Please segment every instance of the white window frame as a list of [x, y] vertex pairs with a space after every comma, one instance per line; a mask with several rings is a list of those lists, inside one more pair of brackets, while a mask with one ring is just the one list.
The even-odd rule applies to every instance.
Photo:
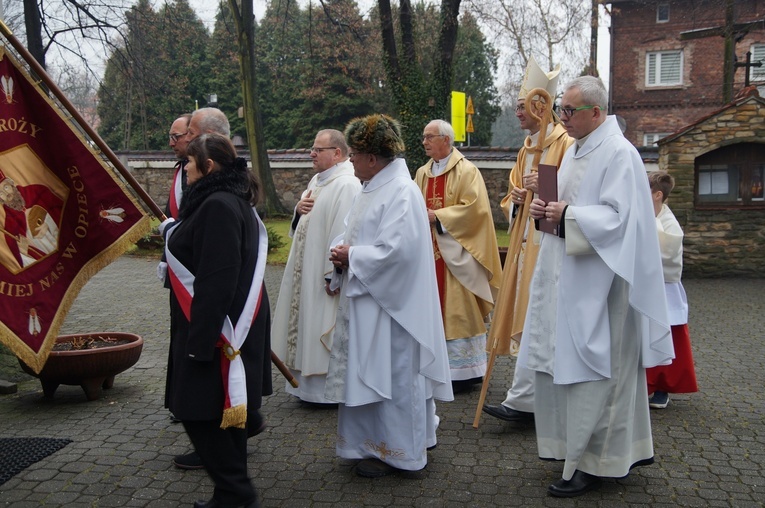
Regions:
[[750, 48], [751, 56], [752, 54], [751, 61], [753, 63], [759, 61], [764, 64], [760, 67], [752, 67], [748, 69], [751, 82], [756, 82], [765, 81], [765, 44], [761, 43], [757, 44], [753, 44]]
[[[670, 18], [670, 3], [660, 3], [657, 5], [656, 18], [656, 23], [665, 23], [669, 22]], [[662, 9], [666, 9], [666, 17], [664, 18], [661, 17]]]
[[[682, 50], [667, 50], [663, 51], [656, 51], [646, 52], [646, 58], [645, 79], [646, 87], [659, 87], [678, 86], [683, 84], [683, 74], [684, 56]], [[667, 82], [661, 82], [661, 64], [663, 55], [670, 55], [674, 56], [679, 55], [679, 69], [677, 81]], [[654, 58], [654, 82], [650, 81], [651, 59]]]
[[645, 133], [643, 136], [643, 146], [653, 146], [656, 142], [664, 137], [668, 136], [671, 133]]
[[[701, 197], [716, 196], [727, 196], [731, 195], [730, 174], [730, 168], [726, 165], [721, 165], [705, 165], [699, 167], [699, 175], [698, 194]], [[738, 177], [737, 171], [735, 176]]]

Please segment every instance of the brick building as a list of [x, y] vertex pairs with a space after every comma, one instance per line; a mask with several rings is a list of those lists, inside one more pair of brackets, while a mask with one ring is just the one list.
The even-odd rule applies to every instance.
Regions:
[[742, 275], [765, 277], [765, 193], [763, 189], [765, 174], [765, 103], [753, 86], [731, 102], [659, 141], [659, 166], [674, 176], [676, 185], [668, 203], [684, 230], [684, 261], [686, 274], [700, 276]]
[[[623, 117], [626, 122], [625, 136], [638, 147], [659, 145], [658, 168], [670, 171], [677, 184], [669, 203], [685, 232], [684, 249], [685, 275], [714, 276], [730, 275], [765, 276], [765, 197], [762, 190], [765, 177], [765, 67], [765, 0], [606, 0], [611, 6], [611, 32], [610, 95], [611, 113]], [[750, 51], [752, 62], [763, 61], [762, 67], [741, 67]], [[753, 85], [742, 93], [747, 80]]]
[[[727, 88], [729, 95], [724, 97], [726, 40], [732, 44], [739, 63], [745, 62], [747, 50], [751, 52], [753, 61], [765, 61], [765, 0], [606, 0], [611, 6], [611, 57], [610, 76], [611, 112], [624, 118], [627, 126], [625, 136], [637, 146], [653, 145], [660, 138], [669, 135], [720, 108], [730, 100], [735, 92], [743, 88], [747, 72], [752, 83], [760, 85], [761, 95], [765, 96], [765, 66], [749, 69], [733, 66], [733, 60], [729, 59], [732, 81]], [[725, 39], [726, 26], [731, 29], [732, 37]]]

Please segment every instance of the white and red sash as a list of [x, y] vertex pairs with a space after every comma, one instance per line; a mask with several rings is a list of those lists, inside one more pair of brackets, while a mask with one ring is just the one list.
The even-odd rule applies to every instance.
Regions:
[[[251, 208], [259, 229], [258, 255], [251, 285], [245, 305], [236, 326], [232, 324], [230, 317], [226, 316], [217, 346], [222, 348], [221, 361], [221, 369], [225, 394], [224, 408], [221, 428], [235, 427], [245, 428], [247, 414], [247, 393], [245, 372], [240, 350], [257, 315], [262, 300], [263, 282], [266, 263], [268, 244], [267, 231], [256, 211]], [[191, 320], [191, 305], [194, 295], [194, 284], [195, 276], [166, 248], [174, 228], [167, 233], [165, 252], [168, 264], [168, 273], [173, 291], [187, 320]]]
[[169, 198], [169, 210], [172, 217], [177, 219], [182, 196], [182, 182], [184, 162], [178, 162], [177, 168], [173, 177], [173, 181]]

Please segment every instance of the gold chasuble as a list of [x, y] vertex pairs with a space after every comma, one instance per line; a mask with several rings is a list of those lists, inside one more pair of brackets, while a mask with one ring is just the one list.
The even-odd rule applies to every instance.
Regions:
[[[519, 250], [514, 252], [508, 251], [502, 275], [502, 279], [487, 343], [489, 350], [498, 339], [496, 353], [504, 355], [511, 354], [516, 355], [519, 349], [528, 303], [529, 289], [539, 249], [540, 238], [535, 238], [535, 228], [527, 206], [521, 205], [513, 222], [510, 234], [510, 246], [514, 244], [513, 239], [517, 235], [523, 235]], [[567, 149], [575, 140], [568, 136], [564, 127], [557, 123], [546, 137], [542, 147], [544, 151], [541, 163], [559, 167]], [[514, 187], [523, 188], [523, 174], [534, 153], [530, 137], [526, 137], [524, 146], [519, 152], [517, 161], [510, 173], [508, 193], [500, 203], [505, 216], [509, 219], [512, 206], [510, 192]]]
[[457, 150], [453, 149], [446, 168], [442, 174], [436, 177], [432, 173], [433, 159], [418, 169], [415, 179], [423, 194], [427, 208], [433, 210], [442, 228], [442, 234], [435, 225], [431, 227], [439, 292], [447, 340], [462, 339], [486, 334], [485, 319], [493, 308], [498, 289], [501, 269], [495, 231], [486, 187], [480, 171]]

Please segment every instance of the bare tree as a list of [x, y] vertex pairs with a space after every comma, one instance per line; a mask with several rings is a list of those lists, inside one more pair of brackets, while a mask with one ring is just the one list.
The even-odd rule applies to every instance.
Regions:
[[58, 61], [70, 63], [74, 60], [97, 76], [101, 72], [93, 71], [93, 62], [100, 62], [99, 54], [103, 57], [121, 43], [120, 36], [124, 22], [124, 11], [133, 3], [129, 0], [62, 0], [58, 2], [47, 3], [42, 0], [23, 0], [25, 34], [29, 51], [42, 66], [46, 67], [48, 56], [52, 54]]
[[420, 132], [429, 120], [436, 118], [447, 118], [446, 113], [448, 109], [453, 72], [452, 65], [457, 38], [458, 24], [458, 17], [461, 0], [440, 0], [440, 24], [436, 27], [438, 40], [437, 55], [434, 71], [427, 76], [418, 64], [413, 31], [413, 18], [414, 12], [410, 0], [399, 0], [399, 21], [401, 32], [400, 49], [396, 41], [390, 0], [378, 0], [385, 68], [399, 115], [404, 125], [404, 138], [407, 149], [407, 160], [413, 163], [410, 170], [414, 170], [427, 159], [420, 141]]
[[98, 127], [98, 122], [97, 107], [98, 103], [97, 96], [98, 83], [91, 73], [88, 72], [84, 69], [70, 66], [63, 69], [56, 80], [59, 87], [77, 110], [89, 124], [94, 128]]
[[124, 22], [124, 10], [131, 0], [65, 0], [47, 3], [42, 0], [3, 0], [3, 13], [6, 24], [19, 39], [26, 39], [29, 52], [68, 96], [77, 98], [72, 103], [91, 126], [97, 123], [96, 105], [97, 101], [95, 91], [103, 73], [102, 58], [120, 43], [121, 26]]
[[494, 36], [494, 47], [511, 48], [510, 52], [505, 54], [502, 68], [506, 76], [502, 83], [502, 88], [506, 96], [514, 98], [522, 80], [526, 64], [532, 54], [541, 66], [552, 70], [556, 64], [561, 64], [561, 82], [581, 74], [588, 62], [589, 53], [587, 49], [588, 33], [586, 29], [590, 26], [590, 6], [588, 2], [563, 2], [552, 0], [467, 0], [472, 11], [479, 20]]
[[229, 0], [229, 7], [234, 19], [238, 42], [245, 120], [248, 140], [253, 168], [261, 179], [265, 194], [265, 214], [285, 214], [286, 210], [279, 200], [274, 184], [267, 153], [258, 98], [258, 87], [256, 79], [255, 40], [255, 22], [253, 6], [253, 0]]

